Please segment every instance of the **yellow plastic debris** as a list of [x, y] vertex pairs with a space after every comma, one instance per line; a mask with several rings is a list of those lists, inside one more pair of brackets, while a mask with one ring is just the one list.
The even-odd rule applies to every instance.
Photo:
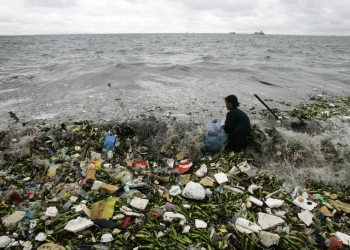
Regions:
[[106, 201], [103, 200], [92, 204], [91, 209], [91, 220], [106, 219], [108, 219], [112, 217], [113, 215], [115, 202], [120, 198], [116, 197], [114, 198], [112, 198]]

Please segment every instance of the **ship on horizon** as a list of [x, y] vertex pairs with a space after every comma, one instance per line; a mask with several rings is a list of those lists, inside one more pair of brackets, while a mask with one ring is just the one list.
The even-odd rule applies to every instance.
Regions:
[[229, 32], [229, 34], [235, 34], [235, 32]]
[[263, 31], [262, 30], [260, 31], [255, 32], [252, 34], [259, 35], [265, 35]]

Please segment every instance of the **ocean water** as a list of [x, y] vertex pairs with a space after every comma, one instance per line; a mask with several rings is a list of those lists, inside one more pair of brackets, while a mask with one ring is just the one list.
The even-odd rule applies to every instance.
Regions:
[[[114, 35], [62, 35], [40, 36], [0, 36], [0, 101], [1, 113], [0, 120], [2, 127], [8, 123], [8, 111], [12, 109], [23, 122], [34, 119], [108, 119], [121, 119], [146, 113], [177, 116], [184, 119], [189, 116], [201, 118], [207, 114], [225, 113], [223, 98], [229, 94], [236, 94], [244, 109], [260, 103], [252, 96], [257, 93], [260, 97], [296, 104], [308, 99], [311, 94], [348, 94], [350, 85], [350, 37], [297, 36], [220, 34], [116, 34]], [[273, 85], [264, 84], [259, 81], [267, 82]]]
[[[0, 36], [0, 130], [13, 126], [8, 111], [14, 111], [21, 122], [42, 121], [55, 123], [88, 120], [111, 120], [124, 121], [153, 115], [160, 119], [195, 120], [206, 122], [210, 118], [215, 117], [222, 121], [225, 119], [226, 111], [223, 98], [230, 94], [237, 95], [242, 109], [249, 112], [253, 123], [262, 123], [259, 111], [266, 108], [254, 97], [255, 93], [262, 99], [268, 98], [275, 101], [269, 103], [269, 107], [286, 110], [293, 109], [296, 104], [308, 101], [311, 95], [350, 95], [350, 37], [324, 36], [302, 36], [215, 34], [131, 34], [95, 35]], [[281, 143], [275, 146], [273, 142], [266, 146], [263, 158], [267, 166], [283, 175], [299, 179], [307, 175], [328, 176], [342, 176], [342, 181], [350, 178], [344, 171], [349, 165], [350, 159], [346, 158], [336, 169], [334, 164], [322, 160], [323, 155], [320, 145], [328, 138], [332, 138], [334, 144], [344, 145], [342, 153], [347, 157], [349, 134], [349, 124], [338, 120], [319, 123], [324, 133], [316, 136], [297, 133], [280, 129], [279, 136]], [[310, 161], [305, 161], [305, 169], [294, 176], [290, 174], [295, 164], [290, 156], [276, 163], [276, 154], [282, 150], [298, 143], [304, 145], [303, 151]], [[253, 107], [259, 112], [254, 115], [248, 111]], [[282, 105], [281, 102], [289, 102], [291, 106]], [[335, 184], [334, 179], [326, 183]], [[319, 171], [321, 166], [325, 172]]]

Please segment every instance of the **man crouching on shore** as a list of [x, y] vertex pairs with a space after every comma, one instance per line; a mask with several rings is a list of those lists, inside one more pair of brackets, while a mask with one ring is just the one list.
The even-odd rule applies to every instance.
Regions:
[[238, 98], [234, 95], [230, 95], [225, 98], [226, 107], [229, 111], [226, 116], [225, 124], [224, 125], [224, 129], [227, 135], [227, 145], [225, 146], [225, 150], [239, 152], [247, 147], [247, 136], [249, 136], [251, 127], [249, 117], [242, 110], [238, 109], [239, 105]]

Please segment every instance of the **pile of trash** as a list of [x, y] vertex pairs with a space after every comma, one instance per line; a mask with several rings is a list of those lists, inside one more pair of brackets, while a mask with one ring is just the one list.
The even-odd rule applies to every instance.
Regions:
[[202, 152], [203, 128], [197, 124], [183, 124], [183, 134], [171, 137], [169, 130], [174, 129], [168, 123], [150, 119], [126, 124], [119, 124], [115, 121], [94, 123], [86, 121], [72, 124], [61, 124], [52, 126], [36, 125], [32, 129], [0, 132], [0, 248], [13, 249], [191, 249], [322, 249], [350, 249], [350, 197], [347, 189], [325, 186], [310, 182], [292, 187], [281, 182], [276, 174], [265, 170], [256, 164], [257, 160], [249, 153], [222, 152], [216, 155]]

